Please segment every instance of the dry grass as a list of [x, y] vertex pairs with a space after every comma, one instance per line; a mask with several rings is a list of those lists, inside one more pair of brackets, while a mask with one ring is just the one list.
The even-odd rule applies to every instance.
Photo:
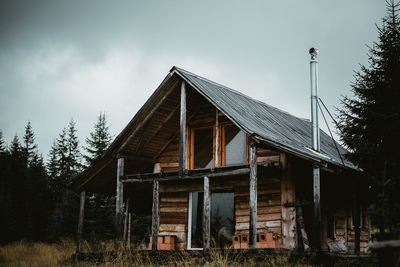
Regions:
[[54, 266], [67, 265], [69, 260], [74, 252], [75, 250], [75, 245], [73, 241], [67, 239], [55, 244], [47, 244], [39, 242], [35, 243], [28, 243], [23, 241], [12, 243], [5, 246], [0, 247], [0, 266]]
[[98, 242], [92, 245], [88, 243], [83, 244], [84, 250], [88, 252], [103, 251], [115, 251], [116, 254], [107, 255], [100, 261], [84, 261], [80, 262], [72, 260], [71, 256], [75, 251], [75, 243], [71, 240], [63, 240], [56, 244], [34, 243], [18, 242], [7, 245], [0, 248], [0, 266], [103, 266], [188, 266], [193, 267], [197, 266], [216, 267], [229, 267], [244, 266], [248, 267], [257, 266], [312, 266], [308, 264], [296, 263], [290, 263], [287, 257], [266, 255], [262, 262], [255, 262], [250, 259], [246, 259], [242, 253], [234, 253], [233, 250], [223, 252], [210, 250], [210, 255], [207, 259], [192, 257], [185, 253], [181, 253], [165, 261], [150, 259], [149, 254], [143, 253], [135, 249], [128, 251], [114, 241]]

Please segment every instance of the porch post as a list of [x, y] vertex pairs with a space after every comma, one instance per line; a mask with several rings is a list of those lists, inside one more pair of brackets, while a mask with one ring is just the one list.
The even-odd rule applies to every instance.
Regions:
[[117, 164], [117, 175], [116, 196], [116, 230], [117, 238], [121, 238], [122, 236], [123, 213], [123, 184], [121, 180], [121, 178], [124, 174], [124, 158], [122, 157], [118, 157]]
[[353, 183], [353, 222], [355, 235], [354, 242], [354, 251], [355, 255], [360, 253], [360, 213], [358, 197], [358, 191], [357, 193], [358, 188], [358, 184], [357, 177], [355, 177]]
[[127, 242], [128, 226], [128, 222], [129, 206], [129, 198], [127, 198], [125, 208], [125, 213], [124, 224], [123, 241], [126, 242]]
[[159, 181], [155, 180], [154, 179], [153, 186], [153, 197], [152, 216], [152, 249], [153, 251], [157, 250], [157, 245], [159, 222]]
[[219, 116], [218, 118], [219, 113], [217, 107], [216, 109], [215, 126], [215, 142], [214, 161], [214, 165], [215, 167], [219, 167], [220, 166], [219, 151], [219, 144], [220, 140], [219, 129]]
[[250, 213], [249, 234], [249, 248], [257, 248], [257, 163], [256, 148], [254, 140], [250, 139], [250, 156], [249, 154], [250, 159], [250, 179], [249, 184], [250, 193], [249, 191], [250, 199], [249, 205], [250, 209]]
[[77, 242], [76, 253], [80, 253], [82, 250], [82, 240], [83, 228], [84, 216], [85, 198], [85, 191], [81, 191], [80, 196], [80, 205], [79, 216], [77, 234]]
[[321, 236], [321, 216], [320, 195], [320, 170], [319, 166], [315, 165], [313, 167], [313, 191], [314, 213], [314, 225], [315, 239], [315, 243], [317, 250], [321, 250], [322, 243]]
[[206, 175], [204, 178], [204, 195], [203, 216], [203, 249], [204, 251], [210, 248], [210, 211], [211, 213], [210, 204], [210, 196], [209, 179]]
[[188, 168], [187, 163], [187, 144], [186, 123], [186, 92], [185, 83], [186, 82], [182, 81], [181, 86], [181, 92], [180, 113], [180, 127], [179, 148], [179, 174], [182, 175], [184, 170]]

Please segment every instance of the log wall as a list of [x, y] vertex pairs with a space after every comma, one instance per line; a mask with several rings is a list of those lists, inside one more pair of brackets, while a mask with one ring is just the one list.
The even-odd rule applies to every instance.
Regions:
[[[257, 224], [257, 232], [274, 232], [281, 235], [281, 203], [280, 180], [279, 178], [259, 178], [258, 183]], [[249, 233], [249, 218], [250, 214], [249, 207], [249, 186], [243, 185], [238, 186], [234, 186], [235, 206], [235, 234]]]
[[181, 250], [186, 248], [187, 231], [188, 215], [188, 192], [160, 192], [160, 218], [159, 235], [173, 235], [177, 236], [177, 241], [176, 247]]

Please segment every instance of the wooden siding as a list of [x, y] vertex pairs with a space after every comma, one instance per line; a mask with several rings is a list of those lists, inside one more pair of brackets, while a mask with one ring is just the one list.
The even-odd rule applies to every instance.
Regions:
[[188, 193], [184, 192], [180, 193], [160, 192], [160, 218], [159, 235], [175, 235], [177, 238], [177, 243], [176, 245], [177, 249], [186, 249], [187, 231], [188, 207]]
[[[280, 180], [279, 178], [259, 178], [258, 183], [257, 224], [257, 232], [273, 232], [281, 234], [281, 203]], [[235, 234], [249, 233], [249, 218], [250, 214], [249, 207], [249, 185], [239, 185], [234, 187], [235, 205]]]

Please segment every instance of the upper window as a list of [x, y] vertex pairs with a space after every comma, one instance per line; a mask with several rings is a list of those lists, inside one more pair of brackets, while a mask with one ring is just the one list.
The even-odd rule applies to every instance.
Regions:
[[222, 157], [222, 166], [226, 166], [245, 163], [247, 162], [247, 154], [246, 149], [247, 145], [246, 134], [242, 131], [236, 126], [232, 124], [222, 126], [222, 133], [221, 131], [222, 139], [221, 145], [222, 147], [221, 151]]
[[205, 168], [213, 168], [213, 155], [214, 131], [213, 127], [207, 127], [205, 128], [195, 128], [191, 130], [190, 143], [190, 169]]

